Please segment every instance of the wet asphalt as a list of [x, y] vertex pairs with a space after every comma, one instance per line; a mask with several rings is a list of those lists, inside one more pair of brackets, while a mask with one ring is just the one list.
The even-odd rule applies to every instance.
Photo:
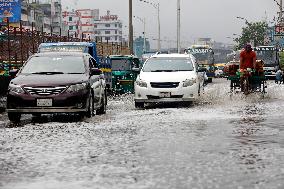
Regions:
[[188, 189], [218, 188], [251, 189], [284, 189], [284, 181], [284, 86], [269, 82], [266, 95], [254, 94], [246, 96], [239, 94], [229, 94], [229, 83], [224, 79], [217, 79], [212, 83], [205, 87], [204, 93], [198, 101], [188, 108], [174, 104], [158, 105], [152, 105], [144, 109], [135, 109], [132, 94], [109, 99], [107, 115], [98, 116], [88, 119], [81, 119], [75, 115], [45, 116], [39, 119], [35, 119], [29, 116], [24, 116], [20, 124], [13, 124], [9, 122], [6, 113], [0, 114], [0, 188], [7, 189], [105, 189], [129, 188], [134, 189]]

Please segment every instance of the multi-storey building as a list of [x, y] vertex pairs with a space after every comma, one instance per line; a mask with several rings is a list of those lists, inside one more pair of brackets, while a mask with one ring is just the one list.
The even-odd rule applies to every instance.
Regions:
[[71, 37], [78, 37], [80, 32], [79, 29], [80, 22], [80, 18], [75, 10], [71, 10], [73, 11], [63, 11], [63, 16], [62, 14], [63, 21], [63, 25], [65, 25], [66, 26], [68, 31], [68, 35]]
[[99, 9], [78, 9], [80, 10], [76, 10], [76, 12], [79, 18], [79, 25], [78, 23], [79, 31], [79, 36], [84, 39], [88, 39], [93, 40], [94, 38], [95, 31], [94, 26], [94, 20], [98, 20], [99, 18]]
[[[35, 1], [31, 0], [23, 0], [21, 3], [21, 20], [20, 18], [23, 28], [31, 30], [43, 31], [43, 32], [56, 34], [59, 35], [66, 35], [64, 28], [62, 24], [62, 19], [61, 0], [39, 0]], [[20, 27], [20, 21], [16, 22], [10, 23], [10, 26], [16, 27]], [[6, 24], [4, 23], [0, 23], [1, 24]]]
[[111, 15], [109, 10], [108, 12], [107, 10], [107, 15], [103, 16], [100, 17], [100, 20], [94, 20], [94, 37], [103, 41], [104, 42], [112, 42], [117, 43], [122, 42], [122, 21], [118, 19], [118, 16], [116, 15]]

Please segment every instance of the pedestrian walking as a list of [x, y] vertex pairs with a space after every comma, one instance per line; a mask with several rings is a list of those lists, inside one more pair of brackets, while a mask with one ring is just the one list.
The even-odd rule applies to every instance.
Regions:
[[281, 83], [283, 79], [283, 73], [281, 69], [279, 69], [276, 73], [275, 79], [275, 83], [277, 84], [281, 84]]

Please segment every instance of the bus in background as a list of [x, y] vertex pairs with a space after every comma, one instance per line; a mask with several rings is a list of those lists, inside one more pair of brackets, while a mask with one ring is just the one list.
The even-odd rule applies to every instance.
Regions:
[[200, 67], [205, 67], [207, 70], [206, 74], [208, 78], [207, 82], [212, 82], [212, 80], [215, 76], [215, 72], [214, 57], [214, 53], [212, 48], [208, 45], [192, 45], [192, 46], [188, 48], [188, 52], [192, 54], [196, 59], [199, 66]]
[[279, 50], [274, 46], [258, 46], [253, 48], [257, 55], [257, 60], [261, 61], [262, 60], [264, 65], [263, 66], [264, 71], [266, 79], [275, 79], [276, 73], [279, 68], [280, 70], [280, 63], [279, 54]]

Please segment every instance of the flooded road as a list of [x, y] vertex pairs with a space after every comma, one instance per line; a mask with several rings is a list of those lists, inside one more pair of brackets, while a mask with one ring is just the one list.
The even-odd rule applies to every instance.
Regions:
[[18, 125], [9, 124], [6, 114], [0, 114], [0, 189], [62, 189], [77, 188], [81, 189], [110, 188], [152, 189], [193, 188], [231, 188], [244, 189], [248, 188], [279, 189], [284, 188], [284, 126], [283, 122], [284, 96], [284, 85], [277, 85], [272, 82], [268, 84], [268, 94], [263, 98], [257, 94], [253, 94], [246, 97], [240, 94], [228, 95], [229, 83], [223, 79], [216, 79], [214, 83], [207, 86], [200, 100], [189, 108], [168, 106], [164, 107], [151, 107], [144, 110], [135, 109], [133, 100], [131, 95], [113, 99], [109, 102], [107, 114], [88, 119], [68, 121], [68, 118], [45, 117], [40, 120], [33, 120], [29, 117], [24, 117], [22, 123]]

